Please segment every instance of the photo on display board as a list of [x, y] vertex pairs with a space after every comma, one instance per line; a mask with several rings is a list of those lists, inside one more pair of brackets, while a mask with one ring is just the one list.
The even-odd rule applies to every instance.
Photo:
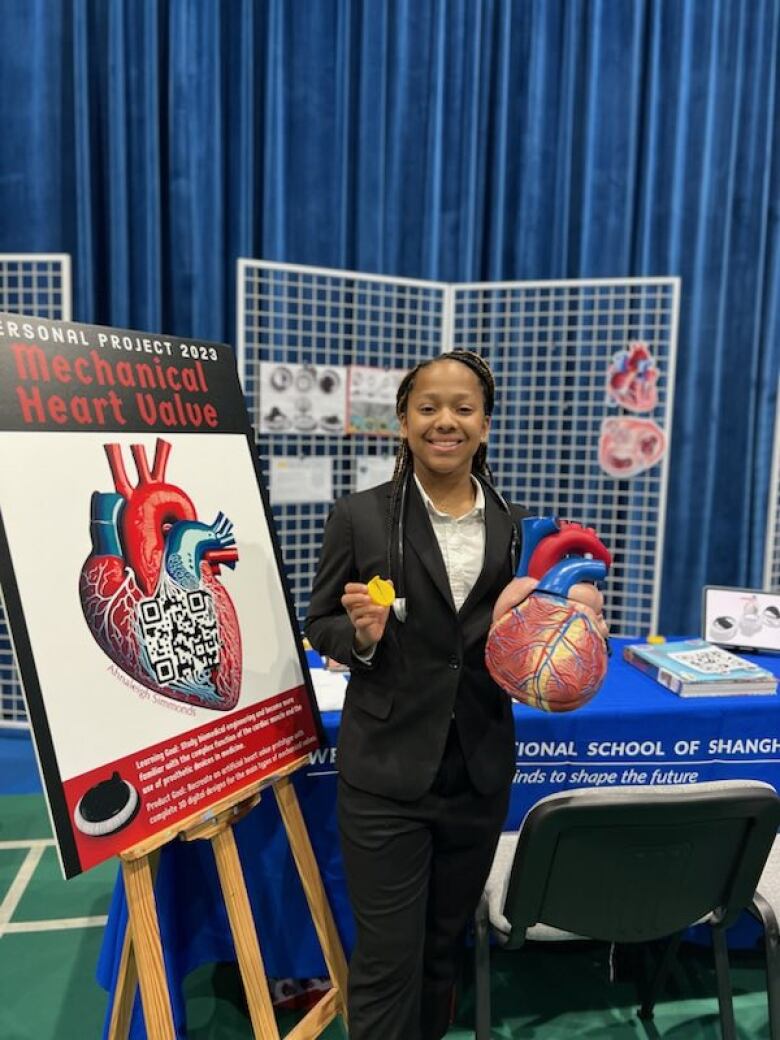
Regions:
[[347, 367], [277, 362], [260, 362], [260, 389], [261, 409], [260, 432], [266, 434], [291, 434], [344, 435], [346, 426]]
[[755, 652], [780, 653], [780, 595], [762, 590], [716, 586], [704, 586], [702, 600], [702, 636], [707, 640], [734, 649], [743, 649]]
[[354, 471], [355, 475], [354, 484], [354, 491], [359, 492], [367, 490], [392, 480], [396, 459], [395, 455], [387, 455], [360, 455], [356, 457]]
[[399, 423], [396, 413], [396, 398], [398, 387], [406, 374], [405, 370], [389, 369], [368, 366], [352, 365], [349, 369], [348, 410], [347, 432], [353, 434], [366, 434], [374, 436], [399, 436]]
[[629, 479], [651, 468], [661, 461], [667, 449], [666, 434], [649, 415], [658, 405], [658, 382], [660, 374], [649, 343], [642, 341], [630, 341], [626, 348], [613, 356], [606, 376], [606, 400], [608, 406], [617, 406], [629, 413], [604, 418], [601, 424], [598, 447], [599, 465], [604, 472], [617, 479]]
[[320, 744], [321, 726], [266, 498], [231, 348], [106, 328], [0, 316], [0, 578], [43, 779], [64, 871], [70, 877], [201, 813], [305, 755]]
[[272, 505], [294, 505], [310, 503], [328, 503], [334, 500], [333, 483], [333, 457], [316, 455], [299, 457], [283, 456], [272, 456], [269, 461], [269, 496]]

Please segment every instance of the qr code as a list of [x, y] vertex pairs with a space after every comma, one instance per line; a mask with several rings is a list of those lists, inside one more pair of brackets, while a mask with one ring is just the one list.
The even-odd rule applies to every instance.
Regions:
[[138, 621], [145, 662], [158, 683], [187, 690], [214, 691], [210, 675], [211, 670], [219, 665], [220, 653], [218, 624], [211, 591], [203, 587], [192, 590], [185, 589], [173, 583], [163, 583], [154, 598], [139, 601]]
[[752, 663], [741, 660], [728, 652], [716, 647], [673, 653], [668, 655], [682, 665], [704, 674], [727, 673], [746, 669], [750, 670], [755, 667]]

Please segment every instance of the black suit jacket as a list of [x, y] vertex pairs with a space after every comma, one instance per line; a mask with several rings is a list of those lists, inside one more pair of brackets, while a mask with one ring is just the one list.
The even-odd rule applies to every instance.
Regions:
[[443, 560], [426, 508], [414, 481], [410, 482], [405, 526], [404, 567], [408, 616], [403, 624], [392, 613], [370, 665], [358, 662], [352, 655], [354, 629], [340, 602], [347, 581], [367, 582], [375, 575], [387, 576], [387, 516], [391, 487], [390, 483], [338, 500], [329, 518], [305, 627], [306, 635], [316, 649], [352, 667], [339, 734], [338, 765], [342, 778], [355, 787], [404, 802], [419, 798], [430, 788], [439, 767], [453, 714], [472, 783], [482, 794], [492, 794], [511, 782], [514, 769], [514, 731], [509, 697], [492, 681], [484, 665], [484, 648], [495, 599], [512, 577], [511, 545], [512, 525], [528, 512], [512, 505], [510, 517], [490, 490], [485, 489], [486, 548], [482, 572], [460, 611], [456, 613]]

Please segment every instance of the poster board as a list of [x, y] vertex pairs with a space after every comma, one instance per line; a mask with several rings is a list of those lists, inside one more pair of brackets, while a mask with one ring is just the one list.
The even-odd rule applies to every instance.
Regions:
[[64, 873], [69, 877], [149, 839], [283, 768], [320, 744], [321, 726], [255, 453], [232, 350], [227, 346], [123, 330], [0, 314], [0, 575], [50, 813]]

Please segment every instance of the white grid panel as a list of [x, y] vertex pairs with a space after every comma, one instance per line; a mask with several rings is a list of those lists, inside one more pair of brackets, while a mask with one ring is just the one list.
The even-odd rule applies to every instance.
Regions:
[[[487, 358], [496, 375], [498, 394], [489, 445], [489, 457], [497, 485], [509, 498], [543, 514], [553, 514], [594, 527], [613, 555], [613, 566], [604, 589], [611, 632], [616, 636], [643, 637], [657, 630], [680, 287], [678, 278], [640, 279], [458, 285], [453, 289], [453, 346], [474, 349]], [[602, 419], [620, 416], [623, 410], [612, 403], [605, 390], [612, 357], [636, 340], [647, 343], [660, 373], [657, 406], [636, 418], [653, 420], [666, 434], [666, 453], [658, 463], [628, 479], [617, 479], [600, 468], [598, 450]]]
[[766, 591], [780, 592], [780, 381], [779, 379], [776, 405], [773, 456], [769, 490], [764, 562], [763, 586]]
[[[71, 320], [71, 276], [70, 257], [66, 254], [0, 254], [0, 311], [58, 320]], [[11, 728], [28, 726], [27, 714], [2, 601], [0, 598], [0, 727]]]
[[[618, 279], [449, 285], [241, 259], [238, 298], [239, 364], [254, 426], [260, 427], [260, 361], [320, 364], [359, 364], [403, 368], [451, 347], [475, 349], [489, 360], [497, 376], [498, 392], [489, 452], [498, 487], [510, 498], [541, 513], [554, 513], [595, 527], [612, 551], [614, 562], [606, 590], [612, 633], [640, 638], [657, 629], [680, 287], [678, 278]], [[623, 413], [606, 395], [607, 376], [613, 357], [637, 340], [648, 344], [660, 373], [657, 405], [640, 419], [652, 419], [666, 435], [666, 453], [657, 464], [629, 479], [615, 479], [600, 468], [597, 451], [602, 420]], [[360, 454], [393, 454], [395, 442], [361, 437], [319, 437], [283, 434], [257, 436], [266, 480], [271, 455], [292, 456], [325, 455], [334, 461], [334, 497], [354, 491], [355, 461]], [[328, 504], [273, 507], [283, 553], [299, 616], [305, 614]]]
[[[422, 358], [440, 353], [449, 287], [437, 283], [243, 259], [238, 261], [238, 363], [267, 486], [271, 457], [328, 457], [333, 465], [333, 494], [337, 498], [354, 491], [357, 462], [364, 455], [394, 455], [398, 444], [396, 438], [355, 435], [349, 437], [302, 434], [261, 434], [260, 364], [267, 361], [321, 365], [364, 365], [382, 368], [409, 368]], [[330, 503], [272, 506], [287, 574], [299, 618], [305, 617], [326, 519], [331, 507]]]

